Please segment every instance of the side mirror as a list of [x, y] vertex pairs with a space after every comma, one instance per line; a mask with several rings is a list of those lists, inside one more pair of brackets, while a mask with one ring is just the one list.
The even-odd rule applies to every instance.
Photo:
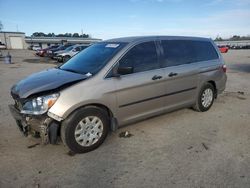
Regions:
[[74, 49], [73, 48], [72, 52], [76, 52], [78, 50]]
[[118, 67], [117, 72], [117, 74], [122, 75], [124, 75], [133, 73], [133, 67]]

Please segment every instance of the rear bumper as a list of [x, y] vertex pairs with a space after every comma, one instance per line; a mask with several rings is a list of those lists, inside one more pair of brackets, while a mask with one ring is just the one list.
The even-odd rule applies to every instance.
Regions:
[[222, 78], [218, 81], [216, 83], [217, 90], [217, 94], [221, 94], [225, 89], [226, 88], [227, 76], [226, 74], [223, 74]]

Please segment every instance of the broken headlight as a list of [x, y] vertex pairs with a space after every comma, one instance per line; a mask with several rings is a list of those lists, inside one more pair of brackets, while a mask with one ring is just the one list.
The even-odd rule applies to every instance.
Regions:
[[49, 108], [52, 107], [58, 98], [59, 96], [59, 94], [54, 94], [50, 95], [38, 97], [26, 102], [23, 106], [21, 112], [21, 113], [26, 114], [38, 115], [43, 114], [48, 111]]

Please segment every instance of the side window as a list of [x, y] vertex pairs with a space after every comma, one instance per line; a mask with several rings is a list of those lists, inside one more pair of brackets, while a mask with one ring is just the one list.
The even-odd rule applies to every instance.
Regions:
[[176, 66], [193, 62], [195, 57], [195, 52], [191, 45], [191, 41], [185, 40], [166, 40], [161, 42], [164, 52], [164, 54], [163, 67]]
[[119, 66], [122, 67], [133, 67], [133, 73], [146, 71], [159, 68], [158, 58], [156, 50], [155, 43], [153, 42], [145, 42], [140, 44], [139, 44], [134, 47], [127, 52], [122, 58], [119, 62]]
[[163, 67], [176, 66], [184, 64], [202, 61], [212, 60], [214, 59], [218, 59], [218, 55], [211, 42], [207, 41], [184, 40], [166, 40], [161, 42], [164, 52]]
[[217, 59], [219, 58], [217, 53], [214, 47], [211, 43], [212, 42], [206, 41], [194, 41], [193, 43], [195, 51], [196, 51], [196, 61], [205, 61], [210, 60]]

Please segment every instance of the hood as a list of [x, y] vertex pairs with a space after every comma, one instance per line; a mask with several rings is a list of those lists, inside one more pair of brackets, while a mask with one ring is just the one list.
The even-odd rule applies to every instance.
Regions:
[[42, 92], [50, 91], [69, 84], [75, 83], [82, 80], [86, 79], [88, 76], [71, 72], [70, 72], [55, 68], [51, 68], [53, 69], [49, 69], [33, 74], [22, 80], [16, 84], [11, 88], [11, 94], [13, 98], [21, 98], [23, 99], [35, 94]]

